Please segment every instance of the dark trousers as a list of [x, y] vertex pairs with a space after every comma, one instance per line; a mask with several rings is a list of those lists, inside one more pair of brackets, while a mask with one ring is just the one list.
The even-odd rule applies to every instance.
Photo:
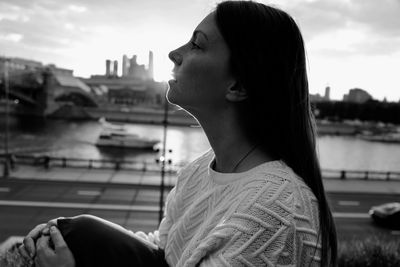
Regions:
[[76, 217], [61, 219], [57, 221], [58, 226], [69, 248], [74, 256], [76, 267], [118, 267], [156, 266], [169, 267], [165, 260], [163, 250], [147, 244], [138, 237], [133, 236], [133, 234], [125, 229], [100, 218], [89, 215], [82, 215]]

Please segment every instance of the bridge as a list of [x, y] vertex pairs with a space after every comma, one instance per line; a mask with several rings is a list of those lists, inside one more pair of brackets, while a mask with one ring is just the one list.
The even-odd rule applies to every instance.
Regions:
[[[8, 87], [8, 98], [13, 101], [14, 112], [18, 114], [31, 114], [45, 116], [51, 115], [66, 106], [83, 107], [98, 107], [97, 101], [91, 93], [91, 89], [84, 83], [80, 80], [74, 77], [71, 70], [62, 69], [49, 66], [50, 67], [39, 68], [32, 70], [13, 70], [9, 72]], [[6, 81], [3, 79], [0, 84], [0, 95], [4, 97], [6, 92]]]

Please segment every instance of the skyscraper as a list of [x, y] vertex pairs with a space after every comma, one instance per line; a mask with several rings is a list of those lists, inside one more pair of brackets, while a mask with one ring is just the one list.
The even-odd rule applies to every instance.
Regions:
[[330, 100], [330, 86], [326, 86], [325, 91], [324, 99], [328, 101]]
[[113, 70], [112, 75], [116, 77], [118, 76], [118, 61], [116, 60], [114, 60], [113, 65]]
[[153, 62], [153, 52], [151, 51], [149, 51], [149, 60], [148, 71], [149, 79], [153, 80], [154, 78], [154, 71], [153, 67], [154, 69]]
[[106, 62], [106, 76], [110, 76], [111, 74], [111, 60], [107, 59]]
[[123, 55], [122, 62], [122, 76], [124, 77], [128, 75], [129, 65], [129, 60], [127, 56], [128, 55]]

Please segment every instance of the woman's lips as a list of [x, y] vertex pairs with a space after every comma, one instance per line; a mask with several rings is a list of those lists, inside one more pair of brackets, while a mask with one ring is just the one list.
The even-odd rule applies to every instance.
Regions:
[[175, 84], [178, 82], [176, 81], [178, 80], [172, 79], [167, 82], [170, 84]]
[[177, 83], [176, 75], [177, 74], [173, 73], [171, 74], [172, 78], [173, 79], [169, 80], [175, 83]]

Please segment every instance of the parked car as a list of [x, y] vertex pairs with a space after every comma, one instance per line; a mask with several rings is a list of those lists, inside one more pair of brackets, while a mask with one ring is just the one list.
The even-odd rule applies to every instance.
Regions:
[[377, 224], [381, 226], [386, 227], [393, 229], [400, 230], [400, 202], [390, 202], [392, 203], [387, 203], [380, 205], [371, 207], [369, 213], [371, 217], [374, 221]]

